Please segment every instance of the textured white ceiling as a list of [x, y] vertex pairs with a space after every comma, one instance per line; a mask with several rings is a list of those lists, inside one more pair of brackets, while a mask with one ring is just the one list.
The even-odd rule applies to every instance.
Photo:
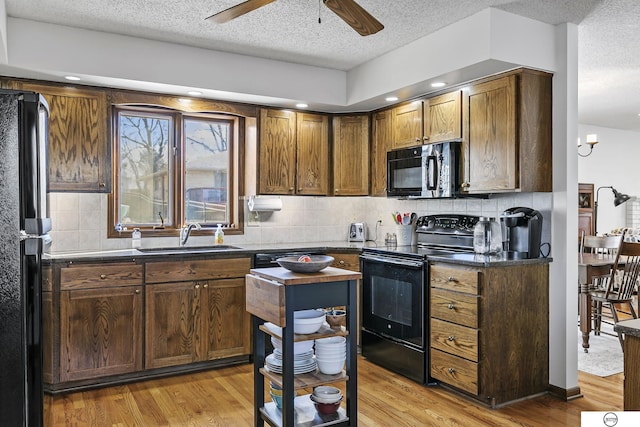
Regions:
[[640, 107], [637, 101], [640, 89], [640, 32], [636, 29], [640, 18], [640, 0], [469, 0], [356, 0], [385, 26], [384, 30], [372, 36], [361, 37], [317, 0], [279, 0], [221, 26], [205, 20], [206, 17], [239, 3], [243, 0], [25, 0], [5, 0], [8, 16], [177, 43], [205, 48], [316, 66], [347, 70], [458, 21], [490, 6], [551, 24], [570, 22], [580, 25], [579, 90], [580, 123], [640, 131]]

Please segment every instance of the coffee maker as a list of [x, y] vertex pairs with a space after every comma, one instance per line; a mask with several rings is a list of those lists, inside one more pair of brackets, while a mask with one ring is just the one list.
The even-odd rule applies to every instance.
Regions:
[[540, 254], [541, 238], [543, 217], [539, 211], [525, 207], [514, 207], [506, 210], [502, 213], [500, 218], [502, 227], [503, 243], [503, 250], [508, 258], [520, 259], [521, 258], [538, 258]]

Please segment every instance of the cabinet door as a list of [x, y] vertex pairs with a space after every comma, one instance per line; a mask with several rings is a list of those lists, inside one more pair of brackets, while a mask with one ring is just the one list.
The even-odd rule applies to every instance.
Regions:
[[93, 289], [66, 291], [60, 292], [60, 327], [61, 331], [60, 350], [60, 380], [63, 382], [139, 371], [142, 367], [142, 295], [140, 286], [128, 286], [103, 289]]
[[518, 186], [518, 157], [516, 135], [516, 77], [512, 75], [472, 86], [468, 89], [469, 129], [468, 154], [469, 164], [465, 186], [469, 192], [486, 192], [506, 190], [515, 190]]
[[424, 133], [428, 142], [432, 143], [461, 138], [461, 103], [462, 91], [456, 91], [454, 92], [445, 94], [434, 97], [425, 102]]
[[391, 110], [374, 113], [372, 117], [372, 136], [371, 159], [370, 186], [370, 195], [386, 197], [387, 181], [387, 151], [392, 149], [391, 143], [392, 139]]
[[200, 306], [201, 282], [179, 282], [147, 285], [145, 290], [146, 302], [146, 316], [145, 369], [192, 363], [202, 359], [201, 349], [203, 333]]
[[258, 192], [262, 194], [294, 194], [296, 152], [295, 148], [296, 140], [296, 117], [294, 112], [266, 109], [262, 109], [260, 113], [259, 134]]
[[368, 115], [360, 116], [342, 116], [334, 117], [333, 126], [334, 136], [333, 141], [334, 145], [333, 156], [333, 180], [334, 188], [333, 195], [352, 196], [368, 195], [369, 171], [369, 130]]
[[329, 134], [328, 116], [324, 115], [303, 113], [297, 113], [297, 134], [296, 193], [300, 195], [327, 195], [329, 187]]
[[422, 144], [423, 140], [423, 101], [415, 101], [415, 102], [397, 107], [392, 110], [393, 118], [393, 148], [395, 149], [414, 146]]
[[206, 360], [211, 360], [228, 357], [246, 355], [250, 353], [250, 327], [249, 314], [245, 308], [245, 281], [243, 277], [238, 279], [210, 280], [203, 288], [204, 295], [203, 300], [203, 320], [205, 324], [206, 336]]
[[106, 92], [98, 90], [83, 89], [26, 83], [19, 83], [21, 89], [39, 92], [45, 97], [50, 109], [49, 130], [49, 190], [56, 191], [110, 192], [110, 151], [108, 133], [108, 106]]

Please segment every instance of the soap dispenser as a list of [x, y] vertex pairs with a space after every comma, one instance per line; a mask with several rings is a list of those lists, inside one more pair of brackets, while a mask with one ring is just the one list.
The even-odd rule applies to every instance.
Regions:
[[215, 244], [223, 244], [224, 238], [224, 233], [222, 229], [222, 224], [217, 224], [217, 228], [214, 234]]
[[132, 248], [140, 248], [141, 246], [141, 233], [139, 228], [134, 228], [132, 233], [131, 236], [131, 244]]

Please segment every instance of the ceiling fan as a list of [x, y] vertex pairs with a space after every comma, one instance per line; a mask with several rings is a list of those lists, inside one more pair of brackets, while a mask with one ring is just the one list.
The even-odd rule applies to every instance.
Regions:
[[[384, 27], [381, 23], [353, 0], [322, 0], [327, 7], [356, 31], [363, 36], [374, 34], [383, 29]], [[216, 23], [220, 24], [228, 22], [238, 17], [275, 1], [276, 0], [248, 0], [224, 10], [206, 18], [211, 20]]]

